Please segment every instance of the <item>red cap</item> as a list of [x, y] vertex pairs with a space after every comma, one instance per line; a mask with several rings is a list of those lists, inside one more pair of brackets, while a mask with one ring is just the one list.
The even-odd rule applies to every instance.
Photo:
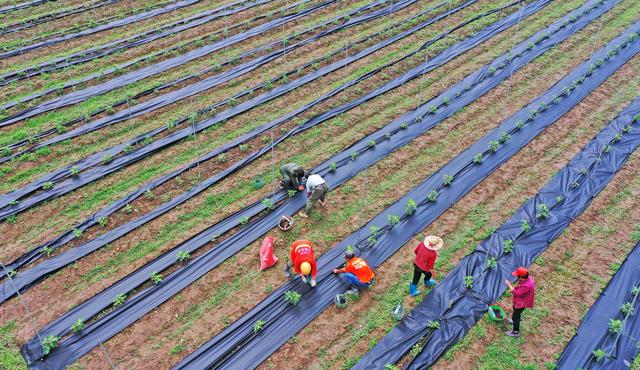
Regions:
[[519, 267], [514, 271], [512, 272], [512, 276], [521, 277], [529, 275], [527, 274], [529, 273], [527, 268], [523, 267]]

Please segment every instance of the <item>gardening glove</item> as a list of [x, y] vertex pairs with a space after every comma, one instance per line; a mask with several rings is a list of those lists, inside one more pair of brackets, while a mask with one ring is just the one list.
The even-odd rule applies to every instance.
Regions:
[[301, 275], [301, 278], [304, 284], [305, 283], [306, 285], [307, 281], [307, 280], [305, 276], [303, 275]]
[[298, 188], [299, 191], [302, 191], [306, 188], [302, 185], [300, 185]]
[[310, 285], [312, 288], [316, 286], [316, 282], [315, 279], [311, 279]]

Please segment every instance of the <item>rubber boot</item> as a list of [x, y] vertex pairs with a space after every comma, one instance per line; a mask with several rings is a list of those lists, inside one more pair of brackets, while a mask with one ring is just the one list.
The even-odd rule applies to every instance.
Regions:
[[425, 280], [424, 283], [426, 287], [432, 287], [436, 285], [436, 281], [433, 279], [428, 279], [430, 280]]
[[409, 290], [410, 296], [414, 297], [420, 294], [421, 293], [420, 291], [415, 284], [411, 283], [409, 287]]

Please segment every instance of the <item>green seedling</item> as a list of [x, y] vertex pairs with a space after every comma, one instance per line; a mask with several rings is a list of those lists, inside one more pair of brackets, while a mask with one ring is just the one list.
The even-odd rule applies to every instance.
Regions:
[[603, 360], [606, 356], [606, 352], [602, 349], [596, 349], [598, 350], [594, 350], [592, 353], [594, 357], [598, 362]]
[[542, 203], [543, 204], [539, 204], [537, 207], [538, 212], [536, 216], [539, 218], [543, 219], [547, 219], [549, 216], [549, 208], [546, 204]]
[[483, 153], [478, 153], [474, 155], [473, 159], [473, 163], [477, 164], [481, 164], [483, 161]]
[[503, 144], [510, 140], [511, 139], [511, 135], [506, 132], [502, 132], [499, 139], [499, 143]]
[[634, 308], [632, 303], [630, 302], [625, 302], [621, 307], [621, 311], [625, 317], [633, 315], [634, 311]]
[[436, 114], [437, 112], [437, 107], [434, 105], [430, 105], [428, 109], [430, 110], [428, 110], [430, 114]]
[[51, 335], [47, 335], [49, 336], [44, 337], [41, 344], [42, 345], [43, 353], [45, 356], [49, 354], [53, 350], [58, 347], [59, 342], [61, 338], [60, 336]]
[[75, 229], [74, 228], [72, 232], [75, 239], [80, 238], [81, 238], [83, 234], [84, 233], [80, 230], [76, 228]]
[[49, 256], [53, 253], [53, 249], [51, 247], [47, 246], [46, 246], [44, 247], [43, 248], [43, 252], [48, 256]]
[[102, 162], [103, 164], [107, 164], [111, 162], [113, 160], [113, 156], [108, 154], [105, 154], [102, 158]]
[[423, 347], [422, 346], [420, 343], [417, 343], [412, 347], [410, 352], [412, 357], [415, 357], [419, 355], [422, 350]]
[[52, 181], [48, 181], [46, 182], [42, 185], [42, 189], [44, 190], [48, 190], [52, 189], [54, 184], [53, 183]]
[[432, 202], [436, 202], [437, 198], [439, 194], [437, 190], [433, 189], [427, 196], [427, 201]]
[[527, 220], [521, 220], [520, 223], [520, 227], [522, 231], [522, 232], [526, 233], [530, 231], [532, 227]]
[[376, 142], [375, 140], [371, 140], [368, 142], [369, 148], [374, 148], [376, 146]]
[[331, 162], [329, 166], [329, 171], [331, 172], [335, 172], [335, 171], [337, 167], [336, 163], [335, 162]]
[[427, 322], [427, 327], [432, 330], [435, 330], [440, 328], [440, 324], [439, 322], [434, 320], [431, 320]]
[[486, 263], [486, 267], [489, 269], [495, 269], [497, 266], [497, 261], [495, 257], [491, 257], [487, 259]]
[[254, 323], [253, 328], [253, 330], [254, 334], [259, 332], [265, 327], [263, 326], [267, 323], [263, 320], [258, 320]]
[[509, 239], [508, 239], [503, 242], [503, 250], [505, 254], [511, 253], [513, 251], [514, 247], [514, 241]]
[[288, 197], [291, 198], [295, 197], [297, 193], [297, 191], [292, 189], [289, 189], [287, 192]]
[[84, 320], [81, 318], [79, 318], [70, 328], [72, 332], [77, 333], [83, 330], [84, 330], [85, 326]]
[[274, 208], [275, 204], [274, 203], [271, 199], [263, 199], [261, 202], [266, 208], [270, 210]]
[[154, 272], [149, 275], [150, 277], [151, 282], [155, 285], [157, 285], [161, 283], [163, 279], [162, 275], [158, 273]]
[[241, 153], [247, 152], [248, 150], [248, 145], [246, 144], [241, 144], [240, 146], [239, 144], [239, 149]]
[[246, 225], [248, 223], [249, 219], [247, 216], [244, 216], [240, 218], [239, 223], [242, 225]]
[[614, 334], [618, 334], [622, 333], [623, 325], [621, 320], [614, 319], [610, 319], [608, 325], [608, 331]]
[[120, 294], [116, 295], [113, 301], [113, 306], [116, 307], [122, 305], [126, 300], [126, 294]]
[[133, 207], [129, 204], [127, 204], [123, 209], [126, 214], [131, 214], [133, 211]]
[[467, 290], [468, 289], [472, 289], [474, 284], [474, 277], [470, 275], [468, 275], [464, 277], [464, 284]]
[[285, 300], [289, 303], [295, 306], [296, 305], [298, 304], [301, 298], [301, 294], [296, 291], [290, 290], [289, 290], [284, 293]]
[[640, 293], [640, 287], [638, 286], [634, 286], [631, 291], [631, 294], [634, 296], [638, 296]]
[[77, 165], [73, 165], [70, 170], [70, 174], [75, 177], [79, 175], [80, 171], [80, 167]]
[[185, 250], [184, 250], [177, 252], [177, 258], [178, 262], [183, 262], [189, 259], [191, 256], [189, 252]]
[[388, 363], [386, 364], [385, 365], [384, 370], [401, 370], [401, 369], [393, 364], [389, 363]]
[[218, 162], [221, 163], [222, 163], [226, 162], [227, 158], [226, 157], [226, 153], [220, 153], [217, 157]]
[[391, 225], [397, 225], [400, 221], [400, 217], [396, 215], [393, 215], [387, 214], [387, 220], [390, 226]]
[[499, 143], [499, 142], [495, 140], [491, 140], [493, 141], [490, 141], [489, 146], [490, 151], [496, 153], [498, 149], [500, 144]]
[[351, 155], [351, 160], [354, 161], [358, 158], [358, 152], [353, 152]]
[[443, 175], [443, 185], [446, 186], [450, 186], [454, 178], [453, 176], [449, 175]]
[[413, 215], [417, 210], [417, 204], [413, 199], [409, 199], [405, 207], [405, 213], [408, 215]]
[[149, 189], [145, 191], [145, 197], [149, 200], [154, 200], [155, 198], [155, 194], [151, 191], [153, 190]]

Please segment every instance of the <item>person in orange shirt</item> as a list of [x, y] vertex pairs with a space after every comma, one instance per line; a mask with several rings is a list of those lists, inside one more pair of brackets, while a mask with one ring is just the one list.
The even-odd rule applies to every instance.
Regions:
[[296, 240], [290, 247], [289, 261], [286, 263], [284, 272], [287, 278], [291, 277], [290, 269], [293, 267], [295, 272], [299, 274], [304, 283], [309, 283], [312, 288], [316, 286], [316, 281], [317, 267], [314, 255], [313, 244], [307, 240]]
[[353, 294], [357, 294], [359, 289], [367, 289], [373, 281], [374, 277], [374, 274], [370, 267], [364, 259], [355, 256], [355, 254], [351, 251], [346, 251], [345, 256], [346, 264], [344, 268], [340, 269], [334, 269], [332, 273], [339, 274], [343, 274], [346, 280], [351, 284], [352, 288], [345, 293]]

